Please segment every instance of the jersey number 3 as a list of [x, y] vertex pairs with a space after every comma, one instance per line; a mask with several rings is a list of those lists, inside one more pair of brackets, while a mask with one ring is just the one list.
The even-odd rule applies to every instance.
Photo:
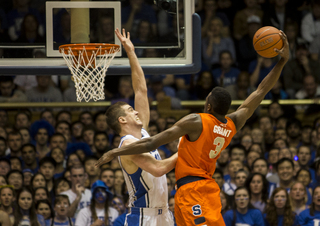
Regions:
[[216, 137], [214, 140], [213, 144], [217, 146], [216, 147], [215, 150], [211, 150], [209, 154], [210, 159], [214, 159], [220, 152], [222, 148], [223, 147], [225, 142], [225, 138], [220, 137]]

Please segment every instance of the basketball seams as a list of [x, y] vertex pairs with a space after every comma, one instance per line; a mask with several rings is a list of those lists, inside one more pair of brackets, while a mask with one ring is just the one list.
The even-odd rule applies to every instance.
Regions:
[[283, 42], [280, 34], [280, 30], [274, 27], [270, 26], [264, 26], [266, 27], [262, 27], [258, 30], [256, 32], [254, 35], [252, 42], [255, 50], [259, 55], [266, 58], [270, 58], [274, 57], [278, 55], [278, 53], [274, 51], [274, 47], [279, 49], [283, 47]]
[[[254, 36], [254, 39], [253, 40], [257, 39], [255, 43], [254, 41], [254, 46], [261, 38], [274, 34], [279, 34], [280, 31], [276, 28], [271, 26], [267, 26], [267, 27], [264, 27], [260, 28], [256, 33]], [[264, 36], [262, 35], [266, 32], [274, 32], [276, 33], [272, 33]], [[258, 31], [262, 29], [262, 28], [265, 28], [264, 30], [262, 30], [262, 32], [258, 34], [257, 33]], [[265, 29], [267, 28], [268, 27], [268, 28], [269, 29]], [[262, 36], [264, 37], [261, 37]]]
[[[265, 51], [266, 50], [278, 44], [282, 39], [280, 38], [278, 41], [271, 46], [268, 47], [268, 48], [260, 50], [257, 50], [257, 52]], [[266, 37], [266, 36], [265, 35], [265, 37]]]
[[269, 34], [262, 37], [255, 42], [254, 45], [254, 47], [257, 43], [258, 42], [264, 38], [265, 38], [272, 35], [279, 35], [280, 39], [282, 38], [280, 37], [279, 33], [271, 33], [273, 34]]

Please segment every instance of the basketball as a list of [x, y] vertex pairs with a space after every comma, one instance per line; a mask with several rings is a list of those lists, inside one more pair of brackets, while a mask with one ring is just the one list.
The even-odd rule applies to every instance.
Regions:
[[255, 34], [253, 38], [253, 44], [254, 48], [259, 55], [266, 58], [270, 58], [274, 57], [278, 55], [278, 53], [274, 51], [275, 48], [280, 50], [283, 46], [283, 41], [280, 35], [280, 31], [276, 28], [271, 26], [266, 26], [261, 28], [255, 33]]

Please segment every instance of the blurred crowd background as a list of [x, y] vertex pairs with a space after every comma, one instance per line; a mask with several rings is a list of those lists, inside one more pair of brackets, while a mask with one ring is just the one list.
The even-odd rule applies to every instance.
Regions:
[[[252, 39], [255, 32], [263, 26], [274, 26], [286, 33], [290, 46], [290, 59], [283, 71], [280, 79], [264, 99], [272, 100], [270, 105], [260, 107], [248, 121], [242, 130], [238, 131], [229, 147], [221, 152], [213, 177], [221, 189], [222, 212], [227, 226], [239, 223], [266, 225], [307, 225], [309, 219], [320, 223], [320, 104], [296, 105], [281, 105], [278, 100], [291, 99], [318, 99], [320, 95], [320, 0], [240, 0], [198, 0], [195, 7], [202, 20], [202, 69], [198, 74], [175, 75], [170, 74], [146, 75], [150, 103], [156, 99], [159, 103], [169, 100], [168, 111], [156, 106], [151, 106], [150, 121], [148, 132], [152, 136], [170, 127], [187, 112], [201, 112], [202, 108], [187, 108], [181, 105], [182, 100], [203, 100], [215, 85], [225, 87], [230, 93], [233, 100], [245, 100], [277, 63], [278, 57], [270, 59], [259, 57], [253, 48]], [[128, 196], [122, 172], [117, 159], [97, 169], [93, 165], [105, 152], [119, 146], [120, 136], [107, 127], [104, 108], [18, 108], [14, 109], [0, 109], [0, 214], [8, 215], [12, 225], [51, 225], [56, 223], [99, 226], [104, 225], [123, 225], [128, 201]], [[13, 45], [45, 43], [45, 0], [0, 0], [0, 43]], [[132, 33], [132, 40], [135, 45], [150, 45], [159, 41], [170, 43], [177, 41], [176, 15], [166, 13], [147, 0], [122, 0], [122, 26]], [[70, 75], [34, 76], [0, 76], [0, 102], [69, 102], [76, 101], [75, 87]], [[134, 106], [134, 96], [130, 76], [106, 76], [105, 99], [114, 103], [120, 100]], [[114, 43], [113, 17], [104, 11], [92, 22], [91, 41]], [[56, 43], [70, 43], [70, 15], [62, 9], [58, 9], [55, 13], [58, 32], [54, 38]], [[0, 57], [5, 58], [46, 57], [43, 49], [0, 49]], [[137, 57], [176, 56], [183, 53], [183, 49], [152, 49], [136, 49]], [[169, 208], [174, 213], [175, 176], [174, 171], [167, 174]], [[110, 194], [102, 207], [102, 213], [96, 210], [98, 203], [92, 199], [98, 188], [103, 188]], [[177, 151], [178, 140], [158, 148], [163, 160]], [[180, 38], [183, 44], [183, 11], [179, 10]], [[84, 222], [83, 215], [91, 220]], [[238, 107], [232, 106], [231, 112]], [[101, 218], [101, 214], [109, 217]]]

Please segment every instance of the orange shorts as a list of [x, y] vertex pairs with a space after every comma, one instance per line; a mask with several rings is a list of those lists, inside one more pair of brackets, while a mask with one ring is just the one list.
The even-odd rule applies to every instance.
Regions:
[[175, 195], [175, 217], [177, 226], [193, 226], [197, 225], [206, 226], [204, 225], [210, 226], [214, 225], [221, 226], [219, 225], [225, 226], [225, 224], [221, 214], [221, 210], [220, 189], [215, 181], [210, 179], [205, 179], [186, 184], [180, 187], [177, 191]]

